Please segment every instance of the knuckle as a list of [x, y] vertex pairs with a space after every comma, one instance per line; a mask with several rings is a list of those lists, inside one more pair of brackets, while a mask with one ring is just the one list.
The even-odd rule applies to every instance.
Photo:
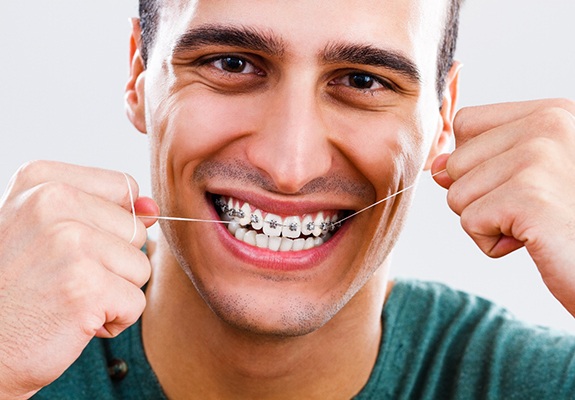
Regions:
[[553, 139], [543, 136], [539, 136], [528, 139], [519, 146], [519, 156], [516, 160], [518, 164], [524, 168], [528, 168], [536, 164], [545, 163], [549, 162], [549, 155], [555, 151], [556, 145]]
[[475, 238], [477, 236], [479, 231], [478, 226], [478, 213], [472, 210], [468, 209], [463, 211], [460, 216], [460, 224], [463, 229], [471, 238]]
[[465, 132], [469, 125], [469, 121], [470, 117], [473, 113], [474, 107], [464, 107], [457, 112], [454, 119], [453, 124], [454, 131], [459, 132]]
[[454, 151], [450, 156], [447, 161], [446, 165], [446, 169], [448, 172], [450, 177], [455, 180], [459, 179], [461, 177], [464, 166], [463, 168], [461, 157], [459, 157], [460, 152]]
[[549, 100], [550, 107], [559, 108], [564, 110], [573, 115], [575, 115], [575, 101], [571, 99], [565, 98], [557, 98]]
[[11, 178], [9, 183], [9, 187], [13, 191], [18, 191], [35, 186], [43, 170], [45, 162], [38, 160], [30, 161], [21, 165], [14, 174]]
[[87, 259], [79, 259], [67, 265], [67, 268], [63, 268], [64, 273], [60, 276], [58, 288], [58, 294], [68, 313], [74, 315], [75, 313], [78, 318], [88, 314], [87, 311], [94, 308], [94, 301], [100, 297], [100, 293], [103, 289], [97, 272], [99, 268], [94, 268], [94, 261]]
[[28, 162], [27, 162], [20, 166], [16, 173], [16, 176], [24, 180], [29, 179], [36, 177], [41, 174], [41, 173], [46, 167], [47, 162], [42, 160], [33, 160]]
[[544, 134], [557, 139], [571, 139], [573, 135], [573, 131], [575, 128], [575, 118], [573, 114], [561, 107], [547, 107], [539, 110], [533, 114], [534, 123]]
[[447, 193], [447, 202], [452, 211], [461, 216], [464, 206], [464, 201], [462, 193], [459, 189], [457, 183], [459, 182], [455, 182], [450, 188]]
[[115, 337], [125, 330], [127, 328], [137, 322], [144, 310], [146, 305], [146, 299], [143, 291], [130, 285], [125, 291], [124, 296], [125, 300], [121, 309], [117, 310], [112, 314], [105, 312], [106, 316], [106, 320], [105, 327], [110, 337]]
[[93, 233], [91, 228], [79, 222], [72, 220], [66, 220], [53, 225], [47, 236], [47, 240], [50, 240], [54, 248], [71, 258], [77, 258], [76, 262], [89, 259], [87, 252], [90, 248], [93, 236]]
[[40, 217], [46, 215], [53, 215], [57, 214], [61, 211], [69, 209], [68, 205], [75, 199], [77, 198], [77, 192], [68, 185], [58, 182], [51, 181], [49, 182], [43, 183], [30, 190], [29, 194], [26, 199], [27, 206], [36, 217]]
[[79, 263], [74, 263], [73, 268], [68, 268], [65, 277], [59, 285], [59, 290], [60, 294], [66, 301], [69, 309], [70, 305], [81, 306], [78, 308], [83, 308], [81, 305], [91, 296], [86, 293], [90, 292], [90, 280], [86, 276], [85, 272], [87, 269], [87, 260]]
[[137, 262], [135, 267], [137, 272], [136, 282], [133, 283], [139, 287], [143, 287], [146, 283], [150, 279], [152, 270], [151, 265], [147, 256], [142, 252], [138, 250], [137, 252], [139, 253]]
[[21, 165], [12, 178], [13, 182], [19, 187], [25, 187], [29, 188], [41, 183], [46, 180], [47, 171], [53, 169], [56, 163], [52, 161], [40, 160], [31, 160]]
[[138, 288], [134, 290], [133, 301], [133, 307], [130, 320], [129, 321], [130, 325], [136, 322], [145, 309], [146, 305], [146, 297], [144, 292]]

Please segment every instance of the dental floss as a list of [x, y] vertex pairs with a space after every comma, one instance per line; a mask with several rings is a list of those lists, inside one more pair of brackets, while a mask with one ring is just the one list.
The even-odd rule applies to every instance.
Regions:
[[[196, 222], [215, 223], [228, 224], [233, 221], [210, 220], [178, 217], [164, 216], [144, 216], [136, 215], [133, 204], [133, 197], [130, 185], [126, 174], [124, 174], [128, 183], [129, 190], [132, 203], [132, 212], [134, 216], [134, 225], [137, 217], [144, 218], [154, 218], [162, 220], [168, 220], [188, 222]], [[415, 183], [402, 189], [348, 216], [336, 222], [340, 225], [342, 222], [378, 205], [395, 197], [415, 187], [418, 183]], [[444, 169], [431, 175], [433, 177], [447, 170]], [[131, 239], [133, 240], [136, 234], [136, 227], [135, 225], [134, 237]]]
[[178, 217], [156, 216], [139, 216], [137, 217], [146, 218], [153, 218], [161, 220], [172, 220], [174, 221], [193, 222], [218, 223], [224, 224], [228, 224], [232, 222], [232, 221], [211, 220], [201, 219], [188, 218]]
[[132, 211], [134, 228], [132, 237], [128, 243], [132, 244], [136, 237], [137, 233], [137, 217], [135, 208], [135, 204], [133, 192], [130, 183], [129, 179], [126, 173], [123, 172], [124, 177], [125, 177], [128, 188], [130, 202]]
[[[357, 215], [384, 202], [392, 198], [397, 196], [402, 193], [413, 188], [418, 184], [416, 183], [402, 189], [397, 192], [390, 195], [354, 213], [338, 221], [338, 223], [340, 223]], [[447, 171], [444, 169], [442, 170], [437, 172], [431, 175], [431, 177], [433, 177], [441, 173]]]

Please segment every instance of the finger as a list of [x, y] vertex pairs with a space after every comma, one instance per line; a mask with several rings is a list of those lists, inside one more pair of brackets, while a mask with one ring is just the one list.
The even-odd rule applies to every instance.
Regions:
[[451, 185], [447, 197], [447, 201], [450, 207], [456, 214], [461, 215], [464, 209], [474, 202], [497, 188], [502, 186], [514, 178], [519, 178], [519, 175], [527, 175], [529, 171], [533, 169], [533, 160], [538, 156], [531, 153], [537, 151], [527, 144], [508, 150], [503, 153], [488, 159], [467, 172]]
[[105, 292], [100, 300], [101, 302], [101, 312], [104, 316], [102, 325], [95, 331], [95, 336], [102, 338], [110, 338], [115, 337], [137, 321], [145, 309], [146, 299], [144, 292], [139, 288], [117, 276], [109, 274], [107, 287], [111, 288]]
[[[119, 276], [138, 287], [143, 287], [149, 280], [151, 273], [151, 266], [147, 255], [138, 248], [123, 241], [120, 241], [109, 235], [98, 232], [94, 234], [94, 239], [98, 241], [98, 247], [95, 251], [94, 257], [99, 257], [100, 262], [111, 272]], [[100, 251], [103, 247], [107, 251]]]
[[[9, 191], [19, 193], [30, 189], [43, 183], [52, 182], [64, 183], [77, 188], [87, 193], [118, 204], [124, 208], [130, 210], [132, 206], [130, 202], [130, 189], [134, 199], [139, 197], [139, 187], [133, 178], [121, 172], [97, 168], [81, 166], [51, 161], [33, 161], [22, 166], [13, 177], [9, 186]], [[127, 186], [126, 177], [130, 184], [130, 188]]]
[[454, 122], [454, 129], [457, 147], [461, 146], [471, 139], [483, 133], [499, 126], [508, 124], [519, 119], [522, 119], [540, 110], [551, 108], [558, 108], [563, 109], [575, 116], [575, 102], [567, 99], [546, 99], [544, 100], [538, 100], [514, 103], [505, 103], [463, 108], [456, 115]]
[[131, 212], [117, 204], [86, 193], [74, 187], [61, 183], [50, 182], [42, 184], [23, 194], [23, 208], [27, 214], [22, 218], [31, 218], [35, 224], [54, 224], [67, 221], [71, 222], [76, 221], [109, 233], [126, 242], [132, 241], [136, 247], [142, 246], [146, 240], [146, 226], [140, 221], [133, 218]]
[[575, 136], [572, 132], [575, 125], [575, 117], [562, 109], [556, 108], [534, 111], [526, 117], [492, 129], [470, 139], [466, 143], [455, 149], [447, 163], [447, 170], [452, 179], [456, 180], [467, 173], [476, 166], [513, 148], [524, 148], [534, 155], [542, 151], [532, 151], [552, 143], [556, 143], [562, 147], [575, 146]]
[[445, 189], [449, 189], [454, 182], [449, 175], [446, 169], [448, 160], [450, 156], [449, 154], [442, 154], [437, 157], [433, 162], [431, 168], [432, 176], [437, 183]]
[[92, 263], [100, 266], [104, 266], [106, 270], [139, 287], [143, 286], [149, 279], [151, 272], [150, 262], [145, 254], [137, 248], [111, 234], [105, 232], [83, 223], [75, 221], [57, 223], [44, 233], [42, 246], [47, 247], [43, 252], [53, 258], [62, 261], [66, 265], [81, 265], [81, 269], [87, 269], [84, 265]]
[[472, 203], [461, 212], [461, 226], [483, 252], [490, 257], [497, 258], [508, 254], [524, 246], [518, 226], [514, 226], [515, 220], [515, 215], [507, 211], [509, 206], [517, 206], [517, 204], [504, 204], [509, 202], [509, 196], [502, 198], [498, 196], [499, 189], [491, 192]]
[[[142, 197], [135, 201], [135, 205], [136, 214], [139, 218], [145, 225], [148, 228], [154, 224], [158, 219], [153, 217], [160, 215], [159, 207], [156, 202], [152, 199], [147, 197]], [[149, 216], [151, 217], [144, 217]]]

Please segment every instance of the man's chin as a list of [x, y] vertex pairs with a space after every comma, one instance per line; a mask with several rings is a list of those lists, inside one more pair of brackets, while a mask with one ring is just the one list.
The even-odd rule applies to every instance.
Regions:
[[208, 306], [221, 321], [228, 327], [242, 334], [272, 339], [284, 339], [304, 336], [316, 331], [325, 325], [337, 312], [342, 307], [335, 303], [317, 303], [299, 298], [289, 298], [289, 295], [278, 296], [272, 300], [266, 296], [258, 297], [239, 293], [223, 295], [214, 292], [204, 293], [203, 296]]

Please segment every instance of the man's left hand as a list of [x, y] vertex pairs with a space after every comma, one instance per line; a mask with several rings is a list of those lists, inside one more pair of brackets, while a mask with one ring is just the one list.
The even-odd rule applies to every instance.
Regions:
[[454, 122], [456, 149], [452, 154], [439, 156], [433, 163], [432, 172], [446, 171], [435, 176], [436, 182], [448, 190], [448, 204], [461, 218], [462, 226], [484, 253], [492, 257], [500, 257], [524, 246], [536, 264], [548, 288], [570, 313], [575, 316], [575, 101], [556, 99], [482, 106], [462, 109], [457, 115]]

